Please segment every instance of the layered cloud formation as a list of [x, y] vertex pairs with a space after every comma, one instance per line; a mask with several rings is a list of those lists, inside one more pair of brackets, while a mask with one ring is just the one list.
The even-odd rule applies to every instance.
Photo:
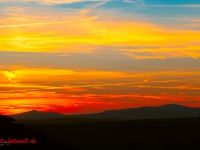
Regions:
[[0, 0], [0, 31], [1, 35], [0, 40], [0, 111], [8, 114], [21, 112], [33, 109], [37, 109], [46, 111], [50, 110], [68, 114], [97, 112], [109, 109], [115, 109], [148, 105], [155, 105], [167, 103], [178, 103], [193, 106], [200, 106], [199, 100], [200, 81], [199, 77], [200, 55], [200, 16], [200, 3], [194, 0], [190, 1], [186, 0], [182, 1], [136, 0], [47, 0], [16, 0], [10, 1]]

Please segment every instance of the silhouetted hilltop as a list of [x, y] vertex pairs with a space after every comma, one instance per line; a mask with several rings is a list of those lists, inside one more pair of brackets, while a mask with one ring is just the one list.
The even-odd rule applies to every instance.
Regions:
[[179, 105], [173, 104], [166, 104], [168, 105], [164, 105], [155, 107], [146, 106], [148, 107], [130, 108], [128, 109], [112, 110], [105, 111], [101, 113], [90, 114], [84, 115], [78, 115], [68, 116], [68, 117], [87, 118], [97, 118], [101, 119], [106, 118], [112, 119], [113, 118], [134, 119], [147, 119], [162, 118], [166, 118], [185, 117], [195, 117], [200, 116], [200, 108], [196, 108]]
[[42, 112], [34, 110], [27, 112], [19, 114], [11, 115], [10, 116], [16, 119], [42, 119], [61, 118], [91, 118], [102, 119], [106, 118], [111, 119], [117, 118], [126, 119], [146, 119], [165, 118], [169, 118], [182, 117], [180, 118], [189, 117], [195, 117], [200, 116], [200, 108], [189, 107], [175, 104], [166, 104], [168, 105], [163, 105], [155, 107], [145, 106], [147, 107], [132, 108], [116, 110], [108, 110], [100, 113], [88, 114], [69, 115], [65, 115], [53, 112]]
[[199, 115], [200, 111], [200, 108], [197, 108], [180, 105], [174, 104], [168, 104], [164, 105], [158, 106], [158, 108], [169, 110], [180, 111], [182, 111], [194, 113], [198, 113]]
[[58, 118], [62, 118], [66, 117], [65, 115], [53, 112], [43, 112], [35, 110], [33, 110], [31, 111], [22, 113], [10, 115], [12, 117], [16, 119], [45, 119]]

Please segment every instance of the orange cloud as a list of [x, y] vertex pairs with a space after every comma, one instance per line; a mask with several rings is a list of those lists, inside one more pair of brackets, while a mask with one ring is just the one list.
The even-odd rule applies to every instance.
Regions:
[[[1, 102], [0, 110], [6, 114], [10, 114], [23, 112], [28, 111], [34, 109], [42, 111], [52, 111], [61, 113], [66, 114], [72, 114], [89, 113], [100, 112], [105, 110], [118, 109], [129, 108], [133, 108], [143, 106], [155, 106], [164, 104], [169, 103], [175, 103], [184, 104], [188, 102], [188, 99], [194, 99], [188, 106], [200, 106], [199, 100], [199, 96], [190, 96], [181, 94], [175, 95], [165, 94], [165, 96], [162, 94], [157, 95], [147, 94], [131, 94], [127, 95], [125, 94], [121, 95], [117, 94], [95, 94], [91, 95], [87, 94], [81, 95], [66, 95], [61, 98], [51, 98], [46, 97], [34, 99], [26, 99], [0, 100]], [[48, 98], [48, 102], [46, 99]]]
[[[182, 103], [186, 103], [193, 98], [194, 102], [190, 104], [193, 105], [200, 106], [199, 101], [199, 92], [200, 88], [199, 79], [200, 72], [196, 71], [177, 71], [143, 72], [121, 72], [93, 70], [70, 70], [64, 69], [42, 68], [35, 68], [13, 67], [10, 71], [0, 70], [0, 100], [1, 104], [0, 108], [1, 112], [8, 113], [17, 113], [30, 110], [34, 108], [45, 111], [50, 110], [65, 113], [88, 113], [102, 111], [108, 109], [117, 109], [129, 107], [134, 107], [146, 105], [156, 105], [173, 102]], [[56, 103], [64, 107], [50, 107]], [[12, 82], [7, 79], [11, 78]]]

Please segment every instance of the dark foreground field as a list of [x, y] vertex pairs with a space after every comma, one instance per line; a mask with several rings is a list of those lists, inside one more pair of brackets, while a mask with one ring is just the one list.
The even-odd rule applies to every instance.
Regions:
[[28, 149], [46, 150], [50, 149], [55, 150], [189, 150], [193, 150], [200, 149], [200, 118], [187, 118], [183, 119], [179, 118], [173, 119], [160, 119], [138, 120], [122, 120], [116, 119], [112, 120], [104, 119], [100, 120], [94, 119], [77, 119], [67, 118], [65, 119], [34, 120], [18, 120], [17, 123], [23, 123], [18, 125], [14, 130], [10, 130], [5, 136], [13, 138], [35, 138], [38, 142], [35, 144], [13, 145], [1, 147], [0, 148], [8, 148], [10, 149], [15, 147], [18, 149]]

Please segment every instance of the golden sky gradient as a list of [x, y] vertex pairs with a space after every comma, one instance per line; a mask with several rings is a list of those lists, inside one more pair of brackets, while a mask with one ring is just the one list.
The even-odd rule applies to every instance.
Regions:
[[183, 0], [184, 4], [166, 1], [156, 4], [152, 3], [148, 0], [134, 0], [126, 1], [106, 0], [102, 1], [92, 0], [35, 0], [31, 1], [27, 0], [18, 0], [11, 2], [0, 0], [1, 7], [0, 16], [0, 112], [4, 114], [10, 114], [24, 112], [34, 109], [44, 111], [53, 111], [65, 114], [73, 114], [98, 112], [110, 109], [115, 109], [144, 106], [152, 106], [170, 103], [176, 103], [191, 106], [195, 106], [200, 107], [200, 44], [200, 31], [199, 4], [194, 5], [191, 1]]

